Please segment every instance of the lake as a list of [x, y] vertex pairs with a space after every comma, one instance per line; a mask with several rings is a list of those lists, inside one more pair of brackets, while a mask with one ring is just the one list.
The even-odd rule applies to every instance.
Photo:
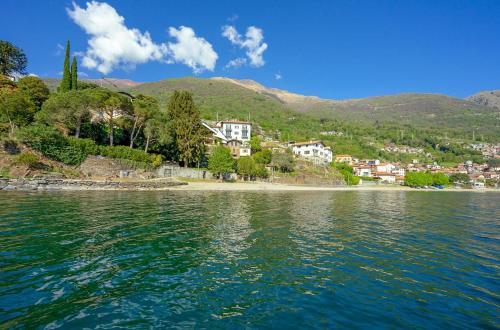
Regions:
[[22, 327], [37, 328], [195, 328], [218, 329], [264, 328], [283, 329], [316, 328], [500, 328], [500, 244], [500, 193], [375, 191], [327, 192], [101, 192], [36, 193], [0, 192], [0, 328]]

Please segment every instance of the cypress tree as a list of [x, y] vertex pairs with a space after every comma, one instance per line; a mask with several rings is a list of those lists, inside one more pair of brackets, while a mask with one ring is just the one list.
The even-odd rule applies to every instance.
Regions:
[[76, 57], [73, 57], [71, 68], [71, 90], [77, 90], [77, 82], [78, 78], [77, 73], [77, 62]]
[[70, 90], [71, 90], [71, 77], [69, 60], [70, 54], [70, 43], [68, 40], [67, 42], [63, 71], [63, 75], [60, 86], [59, 90], [62, 92], [66, 92]]
[[193, 101], [192, 94], [186, 91], [175, 91], [170, 100], [168, 107], [168, 113], [170, 121], [172, 125], [172, 135], [176, 143], [177, 150], [180, 160], [184, 162], [184, 166], [197, 163], [202, 157], [204, 150], [204, 140], [207, 134], [201, 123], [200, 113]]

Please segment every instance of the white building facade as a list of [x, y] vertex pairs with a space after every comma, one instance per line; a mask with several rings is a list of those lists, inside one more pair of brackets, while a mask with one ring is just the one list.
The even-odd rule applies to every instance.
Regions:
[[222, 121], [218, 123], [218, 127], [221, 133], [225, 136], [227, 140], [238, 140], [244, 143], [250, 141], [251, 135], [251, 130], [252, 126], [250, 122], [231, 120], [227, 121]]
[[333, 159], [333, 153], [330, 147], [325, 147], [322, 141], [310, 141], [308, 142], [295, 143], [292, 147], [292, 150], [295, 156], [309, 160], [316, 164], [330, 164]]

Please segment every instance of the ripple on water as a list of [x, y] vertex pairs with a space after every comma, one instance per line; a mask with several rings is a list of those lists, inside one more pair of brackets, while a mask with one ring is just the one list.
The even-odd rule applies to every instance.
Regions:
[[499, 293], [499, 194], [396, 192], [271, 192], [265, 193], [215, 192], [131, 192], [23, 193], [0, 193], [0, 327], [91, 328], [129, 327], [228, 328], [250, 327], [254, 328], [407, 327], [418, 328], [483, 327], [498, 328]]

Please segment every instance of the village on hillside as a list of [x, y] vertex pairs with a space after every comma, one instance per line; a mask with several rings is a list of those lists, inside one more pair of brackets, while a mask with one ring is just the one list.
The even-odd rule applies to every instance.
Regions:
[[[473, 188], [484, 188], [487, 182], [496, 187], [500, 178], [500, 165], [491, 166], [486, 163], [482, 164], [477, 164], [470, 161], [451, 167], [442, 166], [436, 163], [421, 163], [417, 158], [406, 164], [399, 162], [385, 162], [378, 159], [360, 159], [347, 154], [334, 154], [332, 147], [328, 146], [321, 140], [279, 142], [263, 135], [261, 131], [257, 130], [258, 140], [262, 148], [270, 150], [274, 154], [290, 154], [298, 161], [302, 161], [317, 167], [334, 167], [339, 164], [347, 165], [353, 175], [360, 178], [359, 184], [395, 184], [404, 185], [407, 173], [427, 173], [434, 174], [441, 173], [452, 179], [456, 186], [469, 186]], [[209, 150], [218, 144], [226, 145], [231, 151], [231, 156], [236, 159], [252, 155], [252, 148], [250, 144], [253, 131], [251, 122], [235, 120], [224, 120], [217, 122], [211, 122], [203, 121], [203, 125], [212, 132], [212, 136], [208, 143]], [[483, 143], [470, 145], [472, 149], [481, 151], [485, 157], [493, 159], [500, 159], [500, 144], [495, 145]], [[422, 148], [415, 148], [404, 146], [388, 145], [383, 149], [388, 152], [399, 153], [418, 154], [424, 152]], [[266, 168], [272, 171], [272, 165]], [[433, 185], [441, 188], [442, 185]]]

